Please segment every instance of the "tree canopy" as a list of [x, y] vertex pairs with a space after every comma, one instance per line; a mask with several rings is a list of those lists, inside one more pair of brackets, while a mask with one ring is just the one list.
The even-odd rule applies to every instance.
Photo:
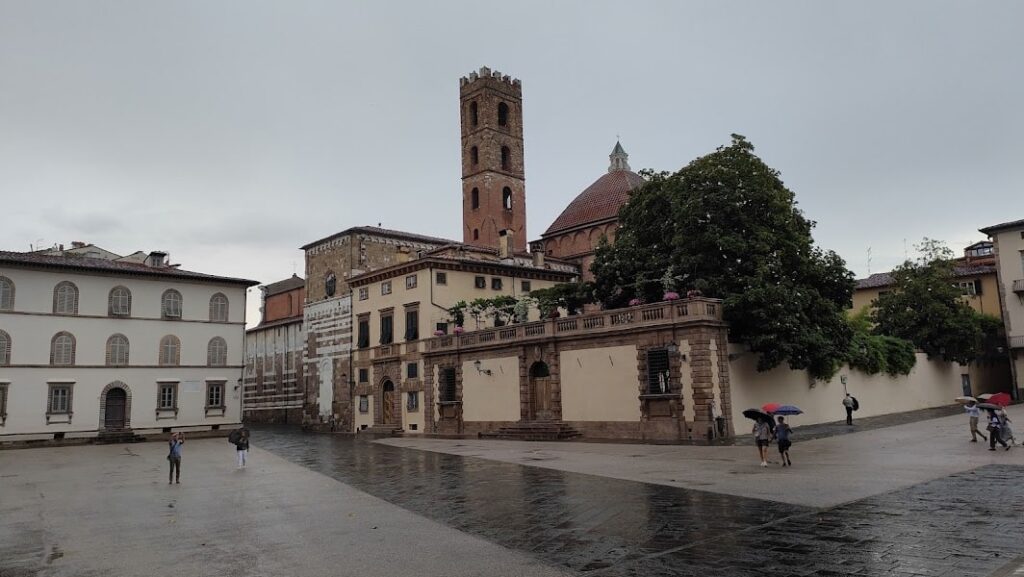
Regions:
[[806, 369], [816, 378], [829, 378], [845, 358], [853, 332], [843, 313], [852, 300], [853, 276], [837, 253], [816, 248], [811, 233], [814, 225], [796, 206], [794, 194], [784, 185], [777, 172], [753, 154], [754, 146], [740, 135], [733, 135], [732, 143], [695, 160], [676, 173], [647, 173], [648, 183], [634, 193], [619, 214], [620, 225], [614, 244], [601, 243], [592, 270], [595, 276], [595, 296], [608, 307], [621, 307], [636, 299], [647, 302], [660, 301], [669, 288], [681, 293], [695, 290], [724, 301], [723, 313], [730, 326], [730, 337], [759, 354], [759, 369], [767, 370], [787, 361], [793, 369]]

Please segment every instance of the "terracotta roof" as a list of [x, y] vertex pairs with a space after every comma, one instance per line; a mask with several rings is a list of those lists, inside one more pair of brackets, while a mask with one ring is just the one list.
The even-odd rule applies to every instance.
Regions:
[[1024, 219], [1020, 220], [1012, 221], [991, 226], [979, 229], [979, 231], [990, 236], [994, 232], [1005, 229], [1024, 227]]
[[617, 217], [619, 209], [628, 201], [631, 192], [645, 184], [644, 178], [633, 172], [621, 170], [609, 172], [602, 176], [577, 196], [555, 220], [541, 237], [546, 237], [556, 233], [588, 224], [606, 220]]
[[268, 284], [264, 286], [264, 292], [265, 296], [270, 296], [290, 291], [299, 288], [304, 287], [305, 283], [304, 279], [293, 274], [293, 276], [287, 279]]
[[[855, 286], [856, 290], [879, 288], [890, 286], [895, 282], [890, 272], [884, 272], [882, 273], [875, 273], [864, 279], [858, 279]], [[983, 265], [981, 266], [958, 266], [954, 267], [954, 278], [959, 278], [996, 273], [996, 267], [992, 266]]]
[[347, 235], [359, 233], [377, 235], [423, 243], [428, 244], [448, 244], [457, 243], [457, 241], [401, 231], [370, 226], [359, 226], [350, 228], [309, 243], [299, 248], [305, 250], [322, 243]]
[[30, 253], [0, 251], [0, 266], [13, 266], [31, 268], [48, 268], [115, 274], [160, 277], [202, 282], [215, 282], [229, 284], [241, 284], [247, 286], [252, 286], [260, 284], [251, 280], [218, 276], [184, 270], [171, 266], [153, 267], [143, 263], [86, 257], [78, 255], [70, 256], [58, 256]]

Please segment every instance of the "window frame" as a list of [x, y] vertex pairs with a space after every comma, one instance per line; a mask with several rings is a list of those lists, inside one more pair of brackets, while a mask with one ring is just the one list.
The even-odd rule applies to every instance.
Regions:
[[499, 277], [491, 277], [491, 290], [499, 290], [497, 291], [503, 290], [503, 278]]
[[369, 296], [369, 287], [359, 287], [358, 292], [358, 300], [362, 301], [364, 300], [368, 300]]
[[497, 116], [498, 126], [508, 126], [510, 118], [511, 107], [507, 103], [503, 102], [499, 102], [497, 109]]
[[[651, 347], [646, 350], [645, 361], [646, 359], [646, 394], [652, 395], [663, 394], [668, 394], [672, 392], [671, 371], [671, 356], [667, 347]], [[652, 360], [655, 355], [664, 357], [664, 370], [654, 372], [652, 368], [653, 365]], [[664, 390], [657, 390], [655, 388], [661, 389], [661, 383], [658, 378], [664, 373]]]
[[[60, 331], [54, 335], [51, 339], [50, 362], [50, 366], [74, 366], [76, 354], [76, 338], [70, 332], [64, 331]], [[57, 350], [58, 340], [63, 337], [67, 337], [70, 343], [67, 350], [67, 358], [68, 362], [57, 362], [63, 360], [58, 354], [58, 348]]]
[[14, 281], [7, 277], [0, 274], [0, 311], [13, 311], [15, 307], [16, 287]]
[[389, 345], [394, 343], [394, 314], [392, 309], [387, 311], [381, 311], [379, 325], [379, 345]]
[[358, 383], [369, 383], [369, 370], [364, 367], [362, 368], [358, 368]]
[[[48, 383], [48, 388], [46, 414], [47, 416], [54, 415], [73, 415], [73, 393], [74, 383], [68, 383], [62, 382], [60, 383]], [[66, 392], [64, 396], [64, 402], [65, 406], [61, 409], [54, 409], [54, 403], [56, 399], [58, 391]]]
[[406, 406], [406, 412], [419, 412], [420, 408], [419, 395], [419, 391], [409, 391], [405, 394], [407, 395]]
[[474, 277], [474, 287], [477, 289], [486, 289], [487, 285], [487, 281], [485, 276], [478, 276], [480, 275]]
[[220, 292], [218, 292], [210, 297], [209, 308], [209, 321], [214, 322], [229, 322], [230, 306], [228, 297]]
[[406, 365], [406, 379], [419, 379], [419, 374], [418, 369], [419, 367], [418, 362], [408, 362]]
[[161, 297], [161, 319], [179, 319], [183, 318], [183, 297], [178, 290], [172, 288], [164, 291]]
[[[158, 353], [158, 366], [180, 366], [181, 362], [181, 340], [176, 335], [168, 334], [160, 338]], [[174, 356], [171, 360], [165, 356], [167, 345], [170, 341], [174, 343]]]
[[358, 409], [361, 414], [365, 414], [369, 413], [369, 395], [359, 395], [359, 405]]
[[452, 403], [457, 402], [457, 373], [455, 367], [441, 367], [439, 370], [439, 389], [438, 387], [439, 401], [442, 403]]
[[438, 285], [447, 285], [447, 272], [436, 272], [435, 279], [435, 283]]
[[[121, 367], [128, 366], [130, 362], [130, 341], [124, 334], [116, 333], [108, 337], [105, 348], [105, 354], [106, 366], [113, 367]], [[115, 356], [115, 340], [123, 340], [123, 361]]]
[[381, 296], [392, 294], [392, 284], [390, 280], [382, 281], [380, 285]]
[[[179, 382], [158, 382], [157, 393], [157, 411], [172, 411], [177, 414], [179, 407], [178, 408], [179, 392]], [[164, 401], [165, 396], [164, 394], [167, 389], [171, 391], [171, 406], [165, 406]]]
[[[418, 306], [410, 306], [405, 308], [405, 342], [419, 340], [419, 311]], [[409, 323], [411, 319], [413, 322]]]
[[9, 382], [0, 382], [0, 426], [4, 426], [6, 421], [7, 413]]
[[406, 290], [416, 289], [418, 285], [418, 274], [413, 274], [405, 277], [405, 286]]
[[[53, 291], [53, 307], [52, 312], [56, 315], [77, 315], [79, 308], [79, 290], [76, 284], [70, 281], [62, 281], [56, 284]], [[70, 294], [69, 298], [64, 296], [63, 289], [70, 289]], [[69, 305], [65, 301], [70, 298], [70, 310], [62, 310]]]
[[478, 210], [480, 207], [480, 200], [479, 189], [475, 186], [471, 191], [471, 210]]
[[226, 340], [223, 337], [215, 336], [208, 341], [207, 352], [207, 367], [226, 367], [228, 363], [228, 348]]
[[9, 366], [11, 363], [11, 359], [13, 344], [10, 334], [0, 328], [0, 366]]
[[[206, 383], [206, 400], [205, 409], [209, 410], [224, 409], [226, 408], [226, 381], [212, 380], [208, 380]], [[218, 391], [219, 404], [213, 404], [210, 402], [213, 396], [212, 394], [214, 391]]]
[[332, 297], [335, 295], [337, 288], [337, 278], [333, 271], [328, 271], [324, 278], [324, 289], [326, 297]]
[[512, 211], [513, 207], [513, 190], [507, 186], [502, 188], [502, 204], [503, 210], [508, 211]]
[[365, 349], [370, 347], [370, 313], [357, 316], [357, 349]]
[[527, 280], [522, 280], [521, 283], [521, 292], [526, 293], [527, 293], [531, 292], [531, 288], [532, 286], [531, 281]]
[[[112, 288], [108, 294], [108, 316], [122, 318], [131, 317], [132, 299], [132, 294], [129, 288], [119, 285]], [[124, 305], [122, 309], [119, 305]]]

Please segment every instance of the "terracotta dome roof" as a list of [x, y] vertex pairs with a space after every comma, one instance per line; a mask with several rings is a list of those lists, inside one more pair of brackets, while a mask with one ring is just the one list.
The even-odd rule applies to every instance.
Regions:
[[577, 196], [555, 220], [542, 236], [546, 236], [583, 225], [616, 217], [621, 206], [627, 202], [632, 191], [646, 183], [640, 175], [628, 170], [615, 170], [602, 176]]

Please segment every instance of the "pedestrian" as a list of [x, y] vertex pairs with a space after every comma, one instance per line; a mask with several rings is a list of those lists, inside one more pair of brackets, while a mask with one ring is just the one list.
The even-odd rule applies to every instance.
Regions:
[[846, 412], [846, 423], [849, 427], [853, 425], [853, 421], [852, 416], [855, 409], [855, 401], [853, 397], [847, 392], [842, 402]]
[[988, 430], [990, 434], [989, 439], [990, 447], [989, 451], [995, 451], [995, 446], [996, 442], [1000, 443], [1004, 448], [1004, 450], [1009, 450], [1010, 446], [1006, 443], [1001, 434], [1001, 422], [994, 410], [988, 409], [989, 419]]
[[784, 420], [784, 416], [777, 416], [778, 423], [775, 429], [775, 437], [778, 443], [778, 448], [782, 461], [782, 466], [792, 466], [789, 454], [789, 450], [792, 445], [790, 437], [792, 432], [791, 428]]
[[762, 419], [758, 419], [755, 423], [752, 432], [755, 438], [756, 443], [761, 461], [761, 467], [767, 467], [767, 457], [768, 447], [770, 443], [771, 435], [771, 427], [769, 423]]
[[985, 441], [989, 440], [986, 436], [978, 430], [978, 423], [981, 415], [981, 411], [976, 402], [970, 400], [965, 407], [965, 411], [969, 417], [969, 423], [971, 435], [972, 437], [971, 442], [977, 442], [976, 436], [980, 436]]
[[180, 474], [183, 438], [183, 434], [179, 432], [175, 432], [171, 434], [169, 441], [169, 453], [167, 457], [169, 464], [169, 484], [173, 482], [180, 484]]
[[247, 456], [249, 448], [249, 436], [250, 438], [249, 430], [244, 426], [239, 431], [238, 439], [235, 443], [237, 452], [238, 469], [245, 468], [247, 461]]
[[1011, 421], [1008, 416], [1004, 408], [1000, 408], [996, 413], [1000, 422], [1000, 431], [1002, 439], [1012, 445], [1016, 444], [1011, 425], [1010, 426]]

